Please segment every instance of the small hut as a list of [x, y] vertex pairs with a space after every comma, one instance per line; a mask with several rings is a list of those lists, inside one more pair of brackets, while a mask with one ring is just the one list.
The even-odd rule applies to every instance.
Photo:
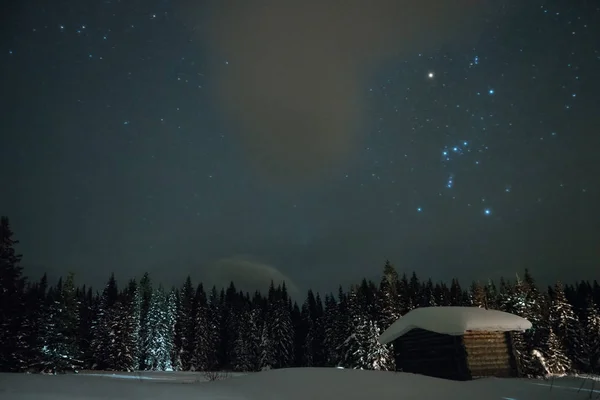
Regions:
[[519, 373], [512, 340], [511, 332], [521, 332], [531, 328], [531, 324], [528, 320], [509, 313], [473, 307], [425, 307], [412, 310], [391, 325], [378, 339], [382, 344], [393, 343], [397, 370], [453, 380], [469, 380], [479, 377], [495, 376], [500, 377], [517, 377]]

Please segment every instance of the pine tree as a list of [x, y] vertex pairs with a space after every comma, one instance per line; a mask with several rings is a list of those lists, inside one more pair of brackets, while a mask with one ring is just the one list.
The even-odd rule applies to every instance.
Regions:
[[551, 328], [550, 331], [546, 347], [546, 356], [543, 362], [544, 366], [549, 374], [565, 375], [571, 368], [571, 361], [567, 356], [563, 345], [558, 337]]
[[323, 306], [319, 295], [315, 296], [311, 289], [309, 291], [306, 300], [302, 307], [301, 315], [301, 319], [303, 326], [303, 336], [302, 340], [303, 346], [302, 366], [308, 367], [317, 366], [323, 366], [325, 362], [325, 354], [323, 346], [325, 333], [322, 319], [323, 317]]
[[179, 356], [183, 370], [190, 370], [192, 365], [194, 346], [195, 315], [194, 310], [194, 299], [195, 295], [190, 276], [188, 276], [181, 291], [176, 328], [176, 338], [175, 345], [179, 352]]
[[379, 342], [380, 329], [377, 325], [376, 321], [368, 321], [367, 327], [365, 352], [364, 353], [359, 361], [362, 369], [379, 370], [383, 370], [388, 371], [395, 370], [395, 361], [394, 359], [392, 345], [384, 345]]
[[457, 279], [452, 279], [450, 290], [450, 300], [451, 306], [462, 306], [463, 304], [462, 290], [460, 285]]
[[585, 369], [584, 366], [588, 364], [582, 344], [582, 330], [578, 319], [574, 312], [571, 304], [567, 301], [562, 283], [558, 281], [554, 287], [554, 295], [552, 302], [550, 313], [550, 321], [553, 331], [562, 345], [566, 352], [567, 357], [571, 360], [573, 367], [578, 370]]
[[113, 334], [115, 316], [114, 315], [115, 310], [114, 307], [118, 299], [118, 292], [117, 283], [113, 273], [111, 276], [101, 295], [96, 316], [92, 324], [92, 335], [91, 350], [94, 361], [93, 368], [104, 370], [114, 370], [115, 366], [111, 364], [112, 354], [115, 354]]
[[449, 306], [451, 305], [450, 296], [450, 291], [447, 286], [443, 283], [440, 283], [435, 285], [434, 291], [434, 295], [435, 301], [438, 306]]
[[378, 305], [378, 321], [381, 326], [388, 327], [401, 316], [398, 306], [399, 301], [398, 286], [398, 278], [397, 274], [388, 261], [384, 268], [384, 276], [383, 276], [379, 286]]
[[139, 358], [138, 360], [140, 342], [139, 333], [140, 329], [139, 310], [139, 293], [136, 281], [131, 280], [127, 288], [119, 295], [117, 300], [112, 309], [112, 318], [110, 324], [111, 347], [109, 357], [109, 363], [115, 370], [124, 371], [133, 371], [139, 369]]
[[486, 301], [487, 305], [487, 309], [497, 310], [501, 308], [498, 303], [498, 292], [495, 284], [490, 278], [484, 288]]
[[95, 303], [91, 288], [86, 288], [85, 284], [78, 294], [79, 308], [79, 324], [77, 338], [82, 360], [83, 368], [86, 369], [91, 369], [94, 361], [91, 347], [92, 337], [92, 325], [95, 318], [96, 318], [95, 313], [97, 304]]
[[484, 287], [478, 282], [473, 282], [470, 289], [470, 305], [476, 307], [483, 308], [487, 308], [488, 304]]
[[586, 343], [589, 363], [588, 372], [596, 374], [600, 372], [600, 312], [593, 299], [592, 295], [588, 296], [587, 306], [585, 314], [585, 338], [584, 343]]
[[165, 294], [164, 289], [160, 286], [153, 292], [147, 319], [149, 338], [148, 355], [145, 364], [151, 370], [169, 371], [173, 370], [171, 361], [173, 345], [173, 337], [174, 323], [173, 312], [175, 300], [174, 299], [174, 293]]
[[139, 342], [137, 358], [139, 361], [139, 370], [149, 370], [151, 367], [145, 363], [149, 359], [150, 345], [150, 330], [149, 332], [150, 325], [148, 320], [149, 316], [149, 310], [152, 299], [153, 291], [152, 283], [149, 274], [145, 273], [139, 283], [139, 320], [140, 318]]
[[361, 358], [366, 351], [364, 347], [366, 341], [367, 317], [363, 308], [361, 307], [356, 288], [351, 286], [347, 299], [347, 309], [349, 320], [345, 330], [346, 337], [341, 344], [339, 349], [340, 355], [340, 365], [345, 368], [350, 368], [359, 369], [364, 365], [361, 361]]
[[213, 285], [208, 302], [201, 284], [199, 285], [196, 295], [197, 306], [195, 338], [195, 370], [211, 371], [216, 370], [219, 366], [218, 353], [219, 341], [219, 333], [221, 330], [221, 311], [219, 296], [216, 288]]
[[26, 313], [24, 325], [24, 340], [26, 344], [24, 348], [24, 359], [26, 362], [26, 369], [32, 371], [40, 371], [44, 369], [45, 361], [43, 350], [47, 337], [47, 291], [48, 285], [45, 273], [40, 281], [30, 286], [26, 292], [25, 302], [26, 306]]
[[194, 299], [194, 315], [195, 321], [193, 341], [194, 349], [191, 369], [197, 371], [205, 371], [209, 369], [209, 349], [211, 345], [209, 335], [210, 326], [209, 325], [209, 313], [207, 297], [202, 284], [198, 284]]
[[53, 372], [61, 372], [77, 370], [81, 367], [82, 363], [80, 359], [81, 354], [79, 350], [77, 337], [79, 322], [79, 304], [74, 283], [74, 275], [70, 273], [64, 283], [60, 280], [53, 295], [49, 310], [47, 325], [49, 330], [46, 342], [43, 351], [47, 364]]
[[22, 275], [22, 270], [20, 266], [21, 256], [15, 252], [15, 245], [19, 243], [14, 237], [7, 217], [0, 217], [0, 344], [0, 371], [18, 371], [26, 368], [25, 352], [27, 352], [27, 345], [24, 341], [25, 336], [23, 331], [25, 311], [24, 306], [24, 299], [25, 279]]
[[234, 354], [233, 369], [237, 371], [257, 371], [260, 367], [260, 356], [259, 352], [260, 342], [260, 333], [259, 329], [260, 314], [260, 310], [252, 308], [249, 301], [244, 303], [244, 307], [240, 315], [240, 323], [234, 347]]
[[340, 344], [337, 339], [337, 320], [340, 318], [338, 314], [338, 305], [332, 293], [325, 296], [325, 304], [323, 320], [324, 332], [324, 340], [323, 342], [326, 353], [325, 358], [325, 366], [332, 367], [337, 365], [339, 361], [339, 354], [337, 350]]
[[282, 368], [289, 367], [293, 361], [293, 346], [294, 334], [291, 319], [291, 311], [286, 287], [284, 282], [274, 293], [272, 306], [269, 311], [268, 318], [270, 329], [270, 339], [274, 346], [274, 353], [276, 361], [275, 368]]
[[421, 307], [433, 307], [438, 306], [435, 297], [435, 288], [431, 279], [428, 279], [428, 281], [422, 285], [422, 296]]

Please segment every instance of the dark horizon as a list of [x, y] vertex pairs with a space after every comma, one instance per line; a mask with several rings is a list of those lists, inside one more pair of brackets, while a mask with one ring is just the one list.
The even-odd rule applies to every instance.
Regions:
[[26, 4], [13, 2], [0, 39], [1, 130], [0, 161], [0, 214], [10, 218], [27, 275], [36, 280], [46, 271], [52, 282], [72, 270], [78, 282], [101, 288], [112, 271], [122, 281], [148, 272], [165, 286], [180, 285], [188, 274], [196, 282], [238, 282], [241, 288], [264, 287], [271, 280], [285, 280], [301, 294], [309, 288], [324, 294], [365, 277], [377, 281], [386, 258], [402, 273], [430, 276], [437, 282], [512, 279], [527, 267], [542, 287], [555, 281], [597, 280], [600, 263], [599, 113], [600, 83], [600, 7], [593, 2], [550, 0], [535, 4], [509, 0], [425, 0], [420, 2], [383, 0], [369, 5], [353, 0], [340, 5], [310, 0], [296, 5], [267, 0], [251, 5], [233, 0], [218, 4], [180, 0], [119, 3], [64, 0], [52, 7], [38, 0]]

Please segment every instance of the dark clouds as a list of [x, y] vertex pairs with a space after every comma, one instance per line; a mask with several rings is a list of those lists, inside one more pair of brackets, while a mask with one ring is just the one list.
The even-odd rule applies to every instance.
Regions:
[[211, 50], [215, 60], [209, 73], [216, 89], [217, 102], [230, 128], [238, 134], [248, 161], [262, 175], [277, 182], [301, 183], [336, 173], [353, 154], [362, 138], [359, 132], [364, 131], [365, 105], [362, 101], [369, 75], [387, 59], [435, 48], [475, 33], [484, 16], [486, 0], [383, 0], [368, 2], [359, 0], [294, 2], [271, 0], [252, 2], [231, 0], [214, 3], [210, 9], [191, 2], [181, 12], [198, 39]]

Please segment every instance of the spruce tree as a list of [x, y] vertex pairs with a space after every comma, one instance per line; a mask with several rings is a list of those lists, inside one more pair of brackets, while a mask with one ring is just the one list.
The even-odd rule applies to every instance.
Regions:
[[586, 371], [595, 374], [600, 373], [600, 312], [593, 299], [593, 295], [589, 295], [588, 297], [585, 315], [585, 337], [584, 341], [588, 355], [589, 365]]
[[191, 370], [194, 348], [194, 341], [195, 319], [194, 310], [195, 292], [189, 275], [183, 286], [180, 294], [180, 298], [176, 328], [176, 340], [175, 344], [179, 352], [179, 356], [183, 370]]
[[451, 283], [450, 290], [450, 305], [453, 306], [463, 306], [463, 301], [462, 290], [460, 285], [457, 279], [453, 278]]
[[571, 361], [574, 368], [579, 371], [585, 368], [588, 363], [586, 359], [587, 358], [582, 345], [582, 330], [579, 321], [565, 295], [564, 288], [561, 282], [557, 282], [554, 287], [553, 295], [550, 314], [552, 329], [565, 350], [567, 356]]
[[94, 369], [110, 370], [114, 370], [115, 366], [111, 362], [113, 358], [112, 355], [115, 351], [115, 344], [113, 334], [115, 315], [115, 305], [118, 299], [118, 289], [116, 279], [112, 273], [103, 291], [100, 299], [96, 316], [92, 324], [92, 335], [91, 350], [94, 361]]
[[549, 374], [563, 375], [570, 371], [571, 367], [571, 361], [566, 354], [564, 346], [559, 337], [555, 334], [553, 329], [550, 329], [546, 346], [546, 356], [543, 362], [544, 366]]
[[391, 270], [391, 265], [386, 264], [384, 271], [384, 276], [383, 276], [379, 286], [378, 303], [378, 321], [381, 326], [388, 327], [401, 316], [398, 306], [398, 301], [399, 297], [398, 290], [398, 283], [397, 274]]
[[485, 289], [479, 282], [473, 282], [470, 288], [470, 305], [476, 307], [483, 308], [487, 308], [488, 306]]
[[148, 315], [147, 322], [148, 326], [147, 328], [149, 341], [147, 358], [145, 362], [146, 367], [151, 370], [168, 371], [173, 371], [172, 360], [174, 322], [173, 313], [175, 299], [174, 291], [167, 295], [161, 285], [153, 292]]
[[75, 371], [81, 367], [82, 363], [80, 359], [81, 355], [78, 345], [77, 337], [79, 324], [79, 304], [74, 283], [74, 275], [70, 273], [64, 283], [60, 280], [53, 294], [49, 309], [47, 324], [49, 330], [44, 348], [44, 352], [46, 363], [52, 371], [56, 372]]
[[26, 307], [26, 312], [24, 326], [24, 340], [26, 344], [24, 348], [24, 359], [26, 363], [25, 369], [32, 371], [40, 371], [44, 369], [45, 361], [45, 357], [43, 351], [47, 337], [47, 317], [48, 313], [47, 302], [47, 289], [48, 287], [46, 273], [40, 281], [28, 286], [26, 293], [25, 301]]
[[85, 286], [78, 293], [79, 309], [79, 324], [77, 338], [84, 370], [85, 369], [91, 369], [93, 364], [93, 358], [91, 346], [92, 338], [92, 324], [95, 318], [95, 312], [96, 304], [92, 293], [92, 289]]
[[[420, 306], [423, 307], [433, 307], [438, 306], [435, 297], [435, 288], [431, 279], [428, 279], [428, 281], [422, 285], [422, 300]], [[381, 328], [386, 328], [389, 326], [384, 326]]]
[[13, 234], [7, 217], [0, 217], [0, 344], [0, 371], [22, 371], [26, 366], [25, 354], [27, 347], [24, 341], [25, 335], [23, 331], [25, 313], [24, 302], [25, 279], [22, 275], [22, 269], [20, 263], [22, 256], [16, 253], [15, 247], [19, 242], [13, 238]]
[[338, 305], [333, 294], [325, 295], [325, 304], [323, 320], [324, 332], [324, 339], [323, 343], [325, 350], [325, 366], [330, 367], [336, 366], [339, 361], [339, 357], [338, 348], [340, 344], [337, 339], [337, 322], [339, 318], [338, 311]]
[[153, 293], [153, 289], [151, 280], [149, 274], [145, 273], [139, 283], [138, 289], [140, 322], [139, 338], [139, 342], [137, 358], [139, 362], [139, 370], [149, 370], [151, 367], [145, 363], [149, 359], [150, 343], [150, 330], [149, 332], [150, 325], [148, 321], [148, 315]]

